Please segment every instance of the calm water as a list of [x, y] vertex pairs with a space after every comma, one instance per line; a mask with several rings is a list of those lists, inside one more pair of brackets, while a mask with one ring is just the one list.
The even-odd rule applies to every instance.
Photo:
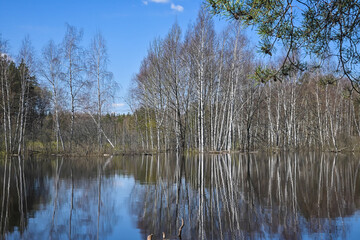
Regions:
[[314, 153], [298, 154], [293, 153], [274, 155], [255, 154], [247, 155], [209, 155], [184, 157], [175, 155], [143, 156], [129, 156], [98, 159], [86, 158], [65, 159], [65, 158], [4, 159], [0, 160], [0, 238], [11, 239], [145, 239], [151, 233], [155, 234], [156, 239], [162, 239], [161, 233], [165, 232], [168, 237], [175, 239], [183, 217], [185, 223], [182, 233], [182, 239], [327, 239], [360, 239], [360, 159], [353, 155], [337, 155]]

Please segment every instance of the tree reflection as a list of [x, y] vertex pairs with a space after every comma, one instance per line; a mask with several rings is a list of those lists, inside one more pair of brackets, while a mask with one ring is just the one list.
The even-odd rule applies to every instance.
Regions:
[[[0, 239], [77, 239], [81, 238], [98, 239], [112, 232], [114, 225], [107, 222], [116, 223], [118, 216], [115, 210], [115, 199], [111, 198], [112, 192], [110, 188], [102, 189], [103, 185], [110, 186], [112, 179], [102, 177], [112, 158], [106, 160], [98, 159], [80, 159], [76, 161], [70, 159], [58, 158], [51, 160], [43, 160], [25, 159], [21, 157], [4, 158], [0, 165]], [[30, 218], [36, 218], [38, 222], [32, 222], [30, 227]]]
[[182, 217], [185, 221], [185, 226], [182, 235], [183, 239], [235, 239], [272, 237], [286, 239], [299, 239], [305, 234], [321, 234], [327, 239], [341, 237], [345, 237], [347, 229], [345, 218], [352, 215], [359, 207], [358, 175], [360, 162], [354, 158], [348, 158], [344, 156], [311, 153], [306, 155], [291, 154], [273, 155], [264, 157], [250, 154], [236, 156], [226, 155], [200, 155], [196, 157], [186, 157], [176, 156], [176, 161], [171, 161], [166, 154], [164, 158], [149, 156], [142, 157], [142, 164], [137, 171], [144, 171], [147, 181], [146, 185], [141, 180], [135, 185], [131, 195], [132, 211], [138, 218], [138, 226], [142, 231], [144, 237], [151, 233], [160, 238], [162, 232], [175, 236]]
[[55, 228], [56, 228], [55, 223], [55, 217], [58, 204], [58, 200], [60, 183], [60, 176], [62, 168], [63, 162], [64, 161], [62, 157], [60, 161], [58, 157], [56, 159], [55, 169], [54, 180], [54, 184], [53, 182], [55, 194], [53, 201], [53, 209], [50, 234], [50, 239], [57, 236], [57, 232]]
[[16, 157], [7, 157], [7, 155], [4, 159], [4, 163], [3, 167], [0, 171], [3, 174], [1, 188], [2, 188], [1, 193], [2, 193], [1, 200], [0, 230], [1, 236], [5, 239], [5, 234], [8, 229], [13, 229], [16, 225], [18, 228], [18, 232], [22, 235], [26, 227], [27, 201], [33, 202], [33, 198], [28, 199], [27, 194], [27, 190], [28, 192], [26, 181], [24, 160], [20, 156]]
[[[183, 219], [185, 224], [181, 235], [182, 239], [224, 239], [271, 238], [296, 239], [308, 235], [318, 238], [346, 238], [349, 231], [349, 219], [358, 211], [360, 202], [359, 175], [360, 161], [355, 156], [311, 153], [303, 154], [284, 153], [271, 155], [248, 154], [230, 155], [177, 155], [165, 154], [149, 156], [120, 157], [105, 159], [69, 159], [57, 158], [49, 160], [14, 158], [4, 158], [0, 165], [0, 238], [19, 239], [100, 239], [113, 236], [123, 222], [131, 219], [121, 219], [124, 213], [123, 209], [129, 209], [144, 240], [152, 232], [155, 239], [161, 239], [163, 231], [169, 239], [176, 238]], [[132, 188], [117, 188], [121, 183], [134, 184], [129, 198], [123, 197], [130, 205], [119, 202], [119, 191]], [[127, 181], [123, 180], [127, 178], [136, 180]]]
[[5, 158], [4, 163], [4, 168], [3, 173], [4, 171], [3, 177], [2, 198], [1, 210], [0, 223], [0, 231], [3, 238], [4, 238], [5, 234], [5, 230], [7, 229], [8, 219], [9, 200], [10, 196], [10, 180], [12, 161], [6, 155]]

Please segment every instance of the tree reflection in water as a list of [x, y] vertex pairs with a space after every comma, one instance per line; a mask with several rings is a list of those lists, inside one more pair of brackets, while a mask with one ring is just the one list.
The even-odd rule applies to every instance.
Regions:
[[182, 239], [243, 239], [268, 238], [297, 239], [306, 236], [325, 239], [354, 237], [353, 229], [360, 203], [359, 174], [360, 162], [356, 156], [313, 153], [300, 154], [292, 153], [270, 155], [252, 154], [224, 155], [177, 155], [163, 154], [151, 156], [122, 156], [106, 159], [90, 159], [86, 158], [70, 159], [57, 158], [49, 159], [24, 159], [20, 157], [6, 158], [0, 161], [0, 239], [146, 239], [147, 235], [153, 233], [155, 239], [161, 239], [163, 231], [169, 239], [176, 238], [183, 218], [185, 223], [182, 233]]
[[134, 163], [146, 174], [134, 187], [131, 196], [131, 211], [138, 217], [138, 227], [142, 230], [144, 238], [147, 234], [154, 233], [156, 237], [160, 238], [162, 232], [175, 236], [182, 217], [185, 221], [185, 226], [182, 233], [183, 239], [224, 239], [269, 238], [297, 239], [305, 235], [321, 234], [322, 238], [329, 239], [346, 237], [347, 229], [345, 218], [354, 214], [359, 207], [359, 178], [358, 174], [360, 163], [356, 158], [348, 158], [335, 155], [317, 154], [312, 153], [300, 158], [298, 154], [273, 155], [264, 157], [250, 154], [237, 156], [225, 155], [202, 155], [188, 158], [177, 156], [175, 166], [167, 154], [162, 160], [158, 157], [143, 157], [140, 163]]
[[[83, 160], [79, 159], [75, 161], [70, 159], [57, 158], [53, 160], [25, 160], [17, 158], [5, 158], [0, 165], [0, 208], [0, 239], [77, 239], [82, 238], [99, 239], [99, 232], [104, 235], [113, 231], [113, 225], [105, 223], [108, 222], [116, 223], [118, 216], [115, 210], [113, 198], [107, 197], [112, 194], [111, 188], [101, 191], [101, 185], [110, 185], [111, 179], [101, 179], [111, 158], [107, 162], [87, 159]], [[31, 222], [31, 226], [29, 226], [31, 219], [35, 219], [39, 222]]]
[[[14, 157], [10, 158], [6, 157], [4, 159], [4, 164], [1, 164], [2, 169], [0, 171], [2, 173], [1, 184], [1, 195], [0, 199], [1, 203], [0, 224], [0, 228], [1, 238], [5, 238], [5, 234], [7, 229], [13, 229], [15, 223], [20, 233], [24, 232], [26, 227], [27, 201], [27, 185], [24, 172], [24, 160], [20, 157]], [[32, 202], [33, 198], [28, 200]]]

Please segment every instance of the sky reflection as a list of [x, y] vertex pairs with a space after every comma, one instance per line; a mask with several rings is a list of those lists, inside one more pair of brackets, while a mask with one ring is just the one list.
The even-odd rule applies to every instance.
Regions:
[[164, 231], [168, 237], [176, 238], [182, 218], [185, 224], [182, 233], [182, 239], [256, 239], [260, 238], [287, 239], [354, 239], [360, 236], [360, 206], [359, 171], [360, 161], [354, 156], [313, 153], [299, 154], [298, 153], [275, 155], [248, 154], [242, 155], [204, 155], [187, 157], [174, 155], [115, 157], [107, 159], [16, 159], [5, 159], [0, 165], [0, 197], [1, 215], [0, 234], [7, 239], [145, 239], [151, 233], [155, 234], [156, 239], [161, 239]]

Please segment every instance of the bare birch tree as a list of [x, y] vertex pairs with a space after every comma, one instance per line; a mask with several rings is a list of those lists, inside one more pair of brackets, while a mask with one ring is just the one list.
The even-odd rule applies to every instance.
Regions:
[[[91, 83], [92, 83], [96, 97], [96, 100], [94, 104], [96, 111], [95, 111], [97, 118], [97, 134], [98, 138], [99, 150], [101, 150], [103, 143], [102, 139], [103, 131], [101, 123], [102, 121], [102, 116], [105, 106], [110, 103], [113, 97], [115, 84], [112, 80], [113, 78], [113, 74], [107, 70], [107, 65], [109, 60], [108, 57], [105, 39], [99, 31], [91, 41], [90, 47], [88, 51], [88, 59], [87, 63], [88, 69], [88, 75]], [[90, 108], [89, 111], [93, 111]]]
[[64, 144], [61, 131], [60, 124], [60, 115], [59, 117], [61, 106], [60, 107], [61, 99], [61, 77], [62, 65], [60, 51], [56, 45], [53, 41], [49, 41], [47, 45], [43, 48], [42, 52], [42, 56], [41, 67], [39, 70], [40, 74], [49, 85], [52, 93], [52, 102], [54, 114], [54, 130], [56, 142], [56, 149], [59, 153], [59, 143], [64, 152]]
[[9, 90], [9, 81], [10, 75], [9, 68], [11, 60], [7, 53], [9, 50], [7, 41], [5, 41], [0, 38], [0, 66], [1, 70], [0, 74], [1, 78], [1, 99], [2, 103], [1, 105], [3, 113], [3, 124], [5, 151], [7, 153], [11, 152], [12, 146], [11, 123], [11, 116], [9, 96], [10, 95]]
[[21, 91], [19, 103], [19, 110], [17, 124], [16, 128], [18, 129], [17, 137], [18, 145], [18, 154], [20, 154], [25, 147], [25, 143], [24, 139], [26, 127], [29, 103], [30, 99], [29, 94], [29, 90], [32, 79], [35, 72], [35, 61], [34, 56], [35, 58], [34, 50], [31, 43], [29, 36], [26, 36], [22, 42], [22, 43], [18, 57], [18, 61], [21, 62], [19, 66], [20, 73]]
[[83, 31], [76, 28], [76, 27], [66, 24], [66, 32], [63, 40], [62, 47], [65, 69], [64, 73], [64, 77], [69, 89], [70, 101], [71, 120], [70, 133], [69, 147], [70, 153], [72, 150], [74, 137], [75, 117], [75, 113], [76, 109], [80, 96], [82, 90], [85, 84], [83, 77], [84, 71], [84, 55], [83, 50], [80, 45], [83, 35]]

